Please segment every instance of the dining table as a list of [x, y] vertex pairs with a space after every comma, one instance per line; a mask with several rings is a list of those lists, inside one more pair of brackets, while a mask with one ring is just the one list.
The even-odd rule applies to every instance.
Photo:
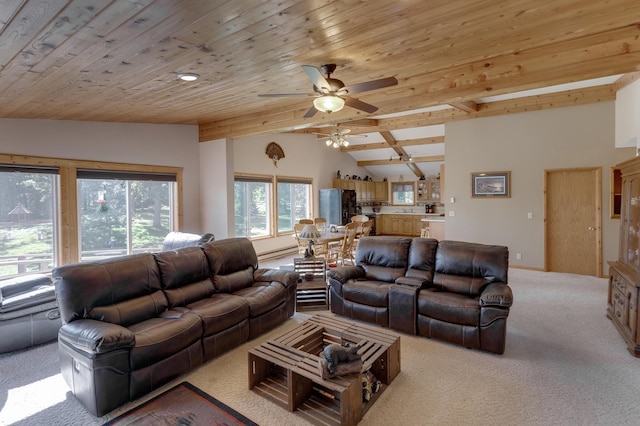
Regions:
[[[323, 230], [319, 230], [321, 236], [318, 238], [314, 238], [313, 240], [315, 244], [322, 244], [340, 241], [343, 239], [345, 234], [344, 229], [339, 229], [335, 232], [331, 232], [329, 228]], [[295, 233], [291, 237], [296, 238]]]
[[332, 233], [330, 229], [320, 230], [321, 236], [313, 240], [317, 244], [321, 244], [339, 241], [343, 239], [345, 234], [344, 230], [339, 230]]

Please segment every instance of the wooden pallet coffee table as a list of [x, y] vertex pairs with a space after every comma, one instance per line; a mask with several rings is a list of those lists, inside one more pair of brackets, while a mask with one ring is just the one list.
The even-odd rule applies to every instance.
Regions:
[[[356, 425], [380, 395], [395, 378], [401, 369], [400, 354], [400, 336], [388, 330], [362, 324], [326, 313], [321, 313], [310, 318], [293, 329], [254, 348], [249, 351], [249, 388], [281, 406], [315, 424]], [[363, 345], [360, 350], [363, 366], [360, 374], [351, 374], [324, 380], [321, 375], [320, 353], [328, 343], [348, 343]], [[370, 370], [382, 383], [380, 390], [367, 402], [363, 403], [361, 374]]]

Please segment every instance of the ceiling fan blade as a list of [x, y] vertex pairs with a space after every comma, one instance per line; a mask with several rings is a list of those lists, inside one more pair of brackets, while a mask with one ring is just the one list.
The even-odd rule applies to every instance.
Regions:
[[317, 95], [311, 94], [304, 94], [291, 93], [287, 94], [258, 94], [258, 97], [306, 97], [315, 96]]
[[323, 92], [327, 92], [331, 91], [331, 87], [329, 83], [323, 75], [319, 69], [313, 66], [306, 65], [302, 65], [303, 69], [307, 75], [318, 89], [324, 89]]
[[347, 86], [344, 88], [351, 94], [355, 93], [359, 93], [363, 92], [397, 85], [399, 83], [395, 77], [388, 77], [382, 79], [374, 80]]
[[304, 115], [303, 117], [305, 118], [309, 118], [315, 115], [318, 111], [313, 105]]
[[372, 113], [378, 110], [378, 107], [371, 105], [354, 98], [347, 96], [341, 97], [345, 100], [345, 104], [350, 107], [364, 111], [368, 113]]

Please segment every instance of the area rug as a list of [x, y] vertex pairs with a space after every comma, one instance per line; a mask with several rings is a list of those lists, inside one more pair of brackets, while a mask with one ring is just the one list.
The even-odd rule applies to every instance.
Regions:
[[140, 426], [176, 425], [185, 426], [208, 426], [212, 425], [247, 426], [257, 426], [257, 424], [242, 415], [188, 382], [183, 382], [170, 389], [104, 424], [104, 426], [118, 425], [123, 426], [131, 425]]

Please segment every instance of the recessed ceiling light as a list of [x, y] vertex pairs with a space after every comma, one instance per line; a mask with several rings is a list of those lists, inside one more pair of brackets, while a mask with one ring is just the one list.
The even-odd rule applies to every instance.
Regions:
[[199, 77], [199, 75], [195, 73], [178, 73], [178, 77], [182, 80], [187, 81], [194, 81], [198, 79]]

